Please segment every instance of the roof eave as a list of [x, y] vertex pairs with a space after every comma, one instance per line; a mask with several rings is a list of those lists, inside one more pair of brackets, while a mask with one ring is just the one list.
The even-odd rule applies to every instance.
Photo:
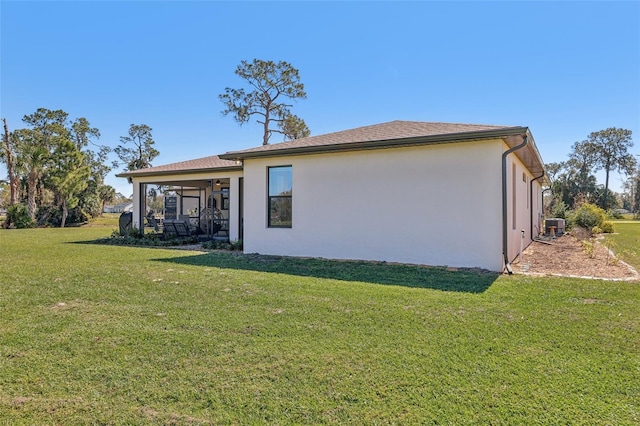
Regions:
[[309, 154], [328, 153], [333, 152], [387, 148], [444, 143], [449, 143], [459, 141], [465, 141], [501, 138], [518, 135], [522, 135], [528, 131], [528, 127], [512, 127], [490, 130], [433, 135], [398, 139], [367, 141], [315, 146], [305, 146], [259, 151], [251, 151], [247, 152], [239, 151], [232, 151], [218, 156], [222, 159], [231, 160], [243, 160], [249, 158], [254, 158]]
[[224, 171], [242, 171], [243, 167], [240, 165], [238, 166], [221, 167], [207, 168], [185, 169], [181, 170], [166, 170], [158, 171], [140, 172], [141, 169], [134, 171], [121, 173], [114, 176], [118, 177], [123, 178], [149, 177], [153, 176], [172, 175], [181, 175], [197, 173], [215, 172]]

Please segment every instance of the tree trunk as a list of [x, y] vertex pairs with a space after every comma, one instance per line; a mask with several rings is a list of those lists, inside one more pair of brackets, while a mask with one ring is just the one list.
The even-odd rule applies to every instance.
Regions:
[[29, 215], [31, 219], [35, 220], [36, 214], [36, 204], [37, 182], [37, 172], [31, 170], [29, 174], [27, 179], [28, 183], [28, 201], [27, 206]]
[[270, 136], [269, 130], [270, 112], [269, 108], [270, 108], [271, 103], [269, 102], [265, 108], [264, 125], [263, 145], [268, 145]]
[[609, 178], [610, 168], [607, 166], [605, 170], [606, 174], [605, 181], [605, 189], [604, 193], [603, 206], [602, 206], [605, 210], [608, 209], [608, 192]]
[[632, 197], [633, 201], [633, 211], [635, 214], [640, 216], [640, 171], [638, 171], [638, 174], [635, 180], [635, 190]]
[[268, 145], [269, 141], [269, 134], [268, 125], [268, 121], [265, 120], [264, 126], [263, 145]]
[[4, 134], [4, 138], [6, 158], [7, 168], [9, 180], [10, 190], [10, 198], [9, 205], [13, 205], [18, 203], [18, 180], [16, 176], [14, 171], [13, 156], [10, 143], [10, 135], [7, 124], [6, 119], [3, 118]]
[[63, 200], [62, 205], [62, 214], [61, 223], [60, 227], [63, 228], [65, 227], [66, 221], [68, 214], [68, 212], [66, 200]]

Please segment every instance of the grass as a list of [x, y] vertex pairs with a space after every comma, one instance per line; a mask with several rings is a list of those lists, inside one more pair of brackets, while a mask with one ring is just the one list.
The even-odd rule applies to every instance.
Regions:
[[638, 270], [640, 270], [640, 221], [615, 221], [615, 229], [616, 233], [607, 236], [608, 243], [621, 259], [633, 266]]
[[121, 214], [119, 213], [103, 213], [102, 215], [96, 218], [90, 220], [90, 222], [83, 227], [90, 227], [94, 228], [107, 227], [111, 229], [111, 230], [118, 229], [119, 218]]
[[556, 278], [536, 278], [407, 266], [277, 258], [163, 249], [77, 244], [109, 235], [113, 227], [98, 226], [67, 229], [1, 230], [0, 239], [0, 424], [599, 424], [633, 425], [640, 421], [640, 284]]

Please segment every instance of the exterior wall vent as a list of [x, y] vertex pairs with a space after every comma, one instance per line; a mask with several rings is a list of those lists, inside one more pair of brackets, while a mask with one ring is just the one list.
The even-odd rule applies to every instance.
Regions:
[[[551, 218], [545, 220], [545, 236], [549, 236], [553, 235], [560, 236], [565, 233], [565, 219], [561, 218]], [[553, 234], [552, 232], [553, 229]]]

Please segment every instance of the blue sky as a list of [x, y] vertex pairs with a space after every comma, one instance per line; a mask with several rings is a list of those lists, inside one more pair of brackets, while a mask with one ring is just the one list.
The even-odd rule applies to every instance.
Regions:
[[[22, 117], [40, 107], [65, 110], [72, 118], [85, 117], [102, 132], [101, 143], [115, 148], [132, 123], [150, 125], [160, 155], [152, 164], [157, 165], [261, 145], [260, 126], [252, 122], [241, 127], [230, 117], [222, 117], [218, 94], [243, 83], [233, 72], [242, 59], [286, 60], [298, 69], [309, 97], [295, 103], [292, 111], [306, 121], [313, 135], [395, 120], [429, 121], [529, 126], [545, 162], [563, 161], [574, 142], [586, 139], [589, 133], [610, 127], [632, 129], [636, 143], [633, 152], [640, 155], [640, 2], [363, 2], [68, 1], [0, 1], [1, 34], [0, 116], [6, 118], [11, 130], [23, 127]], [[113, 171], [106, 181], [127, 196], [132, 192], [126, 180], [115, 178]], [[622, 179], [613, 177], [611, 187], [618, 191]]]

